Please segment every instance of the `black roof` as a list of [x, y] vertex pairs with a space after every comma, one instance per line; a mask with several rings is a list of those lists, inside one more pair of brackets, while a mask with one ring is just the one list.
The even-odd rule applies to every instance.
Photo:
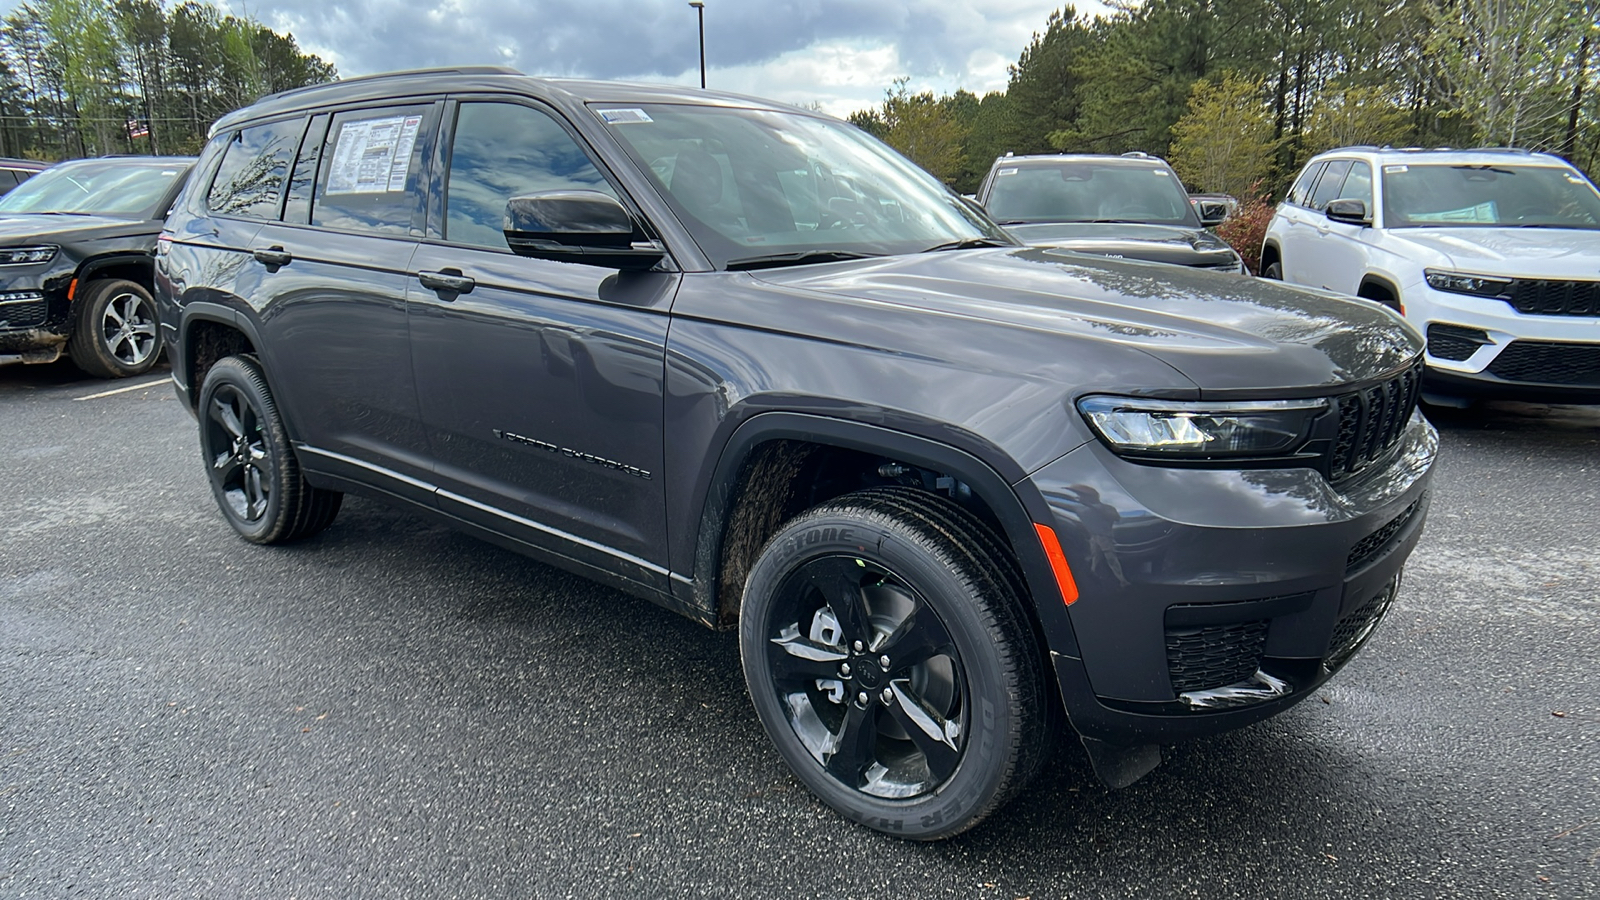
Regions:
[[481, 66], [412, 70], [359, 77], [286, 91], [263, 97], [254, 104], [221, 117], [212, 127], [212, 134], [250, 120], [321, 105], [382, 99], [445, 90], [456, 92], [509, 92], [577, 103], [648, 102], [689, 104], [808, 112], [792, 106], [748, 96], [675, 85], [532, 77], [507, 67]]

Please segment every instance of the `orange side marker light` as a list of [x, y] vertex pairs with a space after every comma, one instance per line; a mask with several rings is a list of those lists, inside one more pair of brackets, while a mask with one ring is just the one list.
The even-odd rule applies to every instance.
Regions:
[[1041, 544], [1049, 560], [1065, 605], [1070, 605], [1078, 599], [1079, 595], [1075, 580], [1053, 529], [1042, 524], [1034, 523]]
[[71, 279], [67, 292], [67, 297], [70, 303], [74, 298], [75, 292], [79, 280], [75, 277]]

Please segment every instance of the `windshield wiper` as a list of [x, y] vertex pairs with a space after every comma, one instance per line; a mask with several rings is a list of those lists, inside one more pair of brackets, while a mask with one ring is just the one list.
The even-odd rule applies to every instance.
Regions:
[[796, 252], [747, 257], [728, 261], [725, 267], [729, 271], [757, 269], [879, 257], [883, 254], [838, 250], [809, 250]]
[[1011, 243], [994, 238], [968, 238], [937, 244], [920, 251], [925, 253], [952, 250], [972, 249], [990, 247], [1014, 246]]

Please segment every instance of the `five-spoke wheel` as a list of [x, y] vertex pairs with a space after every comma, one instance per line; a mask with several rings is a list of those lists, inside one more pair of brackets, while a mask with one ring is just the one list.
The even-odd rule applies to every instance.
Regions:
[[75, 319], [68, 349], [74, 363], [90, 374], [108, 378], [136, 375], [148, 370], [157, 359], [161, 345], [155, 302], [149, 292], [137, 283], [123, 279], [109, 278], [90, 282], [81, 289], [74, 301]]
[[770, 540], [751, 570], [742, 602], [740, 633], [745, 675], [759, 716], [787, 764], [813, 791], [842, 814], [879, 830], [919, 839], [944, 838], [974, 825], [1024, 784], [1042, 760], [1047, 742], [1045, 686], [1036, 643], [1018, 594], [1014, 566], [989, 527], [955, 504], [924, 492], [901, 488], [877, 488], [840, 497], [789, 522]]
[[221, 511], [236, 531], [252, 542], [267, 544], [291, 541], [317, 533], [333, 521], [343, 500], [340, 492], [311, 487], [303, 477], [258, 362], [251, 356], [230, 356], [216, 363], [206, 374], [198, 404], [200, 442], [212, 491]]

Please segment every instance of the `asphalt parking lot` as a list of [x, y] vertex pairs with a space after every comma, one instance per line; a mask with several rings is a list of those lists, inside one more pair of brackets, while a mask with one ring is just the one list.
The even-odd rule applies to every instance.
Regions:
[[975, 831], [939, 845], [908, 844], [847, 825], [801, 789], [768, 744], [745, 697], [734, 637], [371, 502], [350, 499], [332, 529], [293, 548], [260, 548], [238, 540], [216, 512], [201, 471], [193, 423], [160, 372], [125, 383], [88, 380], [67, 364], [0, 371], [0, 897], [973, 897], [996, 898], [1257, 897], [1600, 897], [1600, 408], [1502, 404], [1437, 418], [1444, 439], [1431, 518], [1394, 610], [1364, 652], [1314, 698], [1267, 724], [1175, 748], [1148, 779], [1118, 793], [1101, 789], [1071, 741], [1032, 790]]

